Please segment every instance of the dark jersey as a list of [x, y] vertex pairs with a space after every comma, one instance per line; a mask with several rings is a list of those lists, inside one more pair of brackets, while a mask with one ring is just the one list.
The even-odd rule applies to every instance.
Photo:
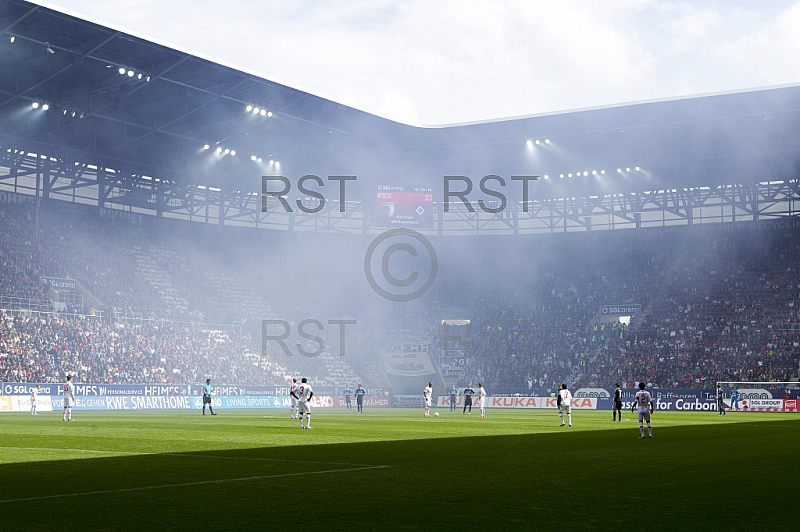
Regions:
[[463, 393], [463, 395], [465, 398], [466, 399], [471, 399], [475, 392], [472, 388], [466, 388]]
[[352, 390], [348, 388], [346, 389], [345, 389], [343, 393], [345, 396], [349, 398], [352, 394]]
[[458, 393], [459, 392], [455, 389], [450, 389], [449, 391], [449, 395], [452, 397], [456, 397]]
[[621, 403], [622, 398], [621, 395], [621, 390], [619, 389], [615, 389], [614, 402], [617, 403]]
[[355, 396], [358, 398], [362, 398], [366, 393], [365, 389], [361, 388], [358, 388], [355, 392]]

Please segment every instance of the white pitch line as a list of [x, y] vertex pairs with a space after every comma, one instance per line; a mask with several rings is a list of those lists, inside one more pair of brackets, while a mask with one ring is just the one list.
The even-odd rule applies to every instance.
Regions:
[[227, 479], [213, 480], [139, 487], [76, 493], [12, 499], [0, 499], [0, 504], [4, 503], [32, 501], [106, 494], [153, 490], [160, 489], [205, 485], [258, 480], [287, 477], [328, 474], [331, 473], [350, 472], [386, 468], [390, 466], [384, 465], [355, 468], [331, 470], [291, 473], [272, 475], [257, 476]]
[[279, 462], [331, 465], [366, 466], [368, 464], [349, 463], [320, 461], [311, 461], [284, 459], [249, 457], [219, 456], [210, 454], [176, 453], [131, 452], [127, 451], [95, 450], [68, 448], [34, 447], [26, 447], [0, 446], [0, 449], [31, 450], [54, 451], [74, 452], [139, 456], [174, 456], [194, 458], [207, 458], [232, 460]]

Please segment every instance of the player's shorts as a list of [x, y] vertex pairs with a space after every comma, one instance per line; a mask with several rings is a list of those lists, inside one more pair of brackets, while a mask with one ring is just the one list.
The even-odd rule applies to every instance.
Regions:
[[211, 404], [212, 402], [211, 397], [208, 395], [204, 395], [203, 398], [203, 404]]
[[565, 405], [561, 404], [563, 405], [559, 407], [559, 412], [570, 414], [571, 414], [571, 405]]
[[613, 408], [617, 410], [621, 410], [622, 408], [622, 402], [621, 400], [619, 401], [614, 401], [613, 406]]
[[432, 403], [431, 398], [425, 398], [425, 406], [427, 407], [431, 407]]
[[486, 404], [486, 399], [484, 398], [480, 398], [479, 401], [479, 407], [481, 408], [485, 408]]
[[74, 407], [75, 403], [75, 401], [73, 398], [69, 397], [65, 397], [64, 402], [64, 406], [65, 408], [70, 407]]
[[37, 406], [37, 402], [36, 400], [32, 400], [31, 402], [31, 406], [33, 407]]
[[298, 403], [298, 399], [294, 398], [295, 397], [290, 396], [290, 403], [292, 408], [297, 407]]
[[300, 414], [310, 414], [310, 405], [305, 401], [298, 401], [298, 410]]
[[639, 410], [638, 413], [638, 421], [640, 422], [645, 421], [649, 423], [651, 415], [649, 410], [644, 410], [646, 411]]

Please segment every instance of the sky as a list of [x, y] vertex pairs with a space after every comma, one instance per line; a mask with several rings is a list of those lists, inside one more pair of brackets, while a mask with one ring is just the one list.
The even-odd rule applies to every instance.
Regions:
[[432, 126], [493, 120], [641, 101], [800, 83], [800, 0], [662, 1], [658, 0], [552, 1], [520, 0], [281, 0], [49, 0], [40, 4], [206, 58], [389, 119], [416, 126]]

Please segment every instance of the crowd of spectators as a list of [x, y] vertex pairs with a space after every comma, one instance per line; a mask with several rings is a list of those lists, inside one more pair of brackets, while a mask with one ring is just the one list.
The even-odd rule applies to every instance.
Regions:
[[41, 382], [62, 381], [68, 373], [75, 375], [77, 382], [116, 384], [182, 384], [202, 382], [206, 377], [213, 377], [216, 382], [232, 385], [253, 384], [286, 384], [291, 377], [284, 366], [252, 349], [253, 341], [248, 333], [238, 330], [209, 329], [198, 325], [183, 325], [170, 322], [121, 323], [109, 324], [100, 319], [86, 316], [12, 311], [0, 311], [0, 382]]
[[731, 234], [723, 234], [707, 240], [705, 246], [679, 258], [668, 271], [664, 290], [639, 326], [612, 336], [590, 363], [583, 381], [589, 384], [616, 382], [632, 383], [637, 376], [646, 376], [648, 381], [659, 387], [711, 387], [717, 381], [788, 381], [796, 375], [800, 353], [800, 332], [798, 306], [800, 291], [800, 241], [787, 232], [746, 238]]
[[[630, 234], [625, 232], [590, 237], [541, 261], [532, 255], [527, 264], [532, 274], [515, 277], [514, 287], [473, 285], [468, 293], [447, 287], [439, 297], [443, 308], [468, 308], [472, 331], [464, 349], [457, 340], [450, 340], [450, 350], [470, 355], [461, 382], [482, 380], [492, 387], [536, 386], [549, 389], [563, 381], [575, 386], [611, 387], [617, 382], [631, 387], [642, 378], [656, 387], [712, 387], [716, 381], [788, 380], [796, 375], [800, 353], [800, 331], [789, 330], [790, 324], [797, 324], [800, 289], [800, 241], [789, 232], [760, 232], [756, 234], [678, 228]], [[598, 323], [593, 320], [601, 305], [638, 304], [646, 316], [628, 327], [618, 323]], [[516, 319], [530, 322], [527, 336]], [[449, 337], [466, 334], [450, 327]]]
[[[0, 309], [7, 308], [0, 323], [0, 381], [62, 381], [67, 372], [75, 372], [80, 382], [181, 384], [198, 382], [211, 375], [218, 384], [288, 384], [292, 373], [313, 376], [317, 384], [338, 384], [323, 360], [298, 356], [288, 357], [282, 352], [261, 353], [260, 319], [275, 317], [266, 300], [238, 286], [248, 286], [249, 279], [235, 279], [237, 272], [218, 273], [205, 262], [182, 258], [168, 246], [172, 240], [147, 226], [89, 216], [79, 208], [41, 211], [37, 234], [31, 206], [4, 206], [0, 206]], [[41, 276], [75, 279], [103, 305], [104, 319], [56, 313], [50, 295], [39, 281]], [[347, 375], [338, 360], [330, 364], [339, 376]], [[225, 300], [224, 317], [215, 306]], [[184, 264], [180, 269], [174, 268], [176, 262]], [[21, 308], [34, 312], [20, 313]]]

